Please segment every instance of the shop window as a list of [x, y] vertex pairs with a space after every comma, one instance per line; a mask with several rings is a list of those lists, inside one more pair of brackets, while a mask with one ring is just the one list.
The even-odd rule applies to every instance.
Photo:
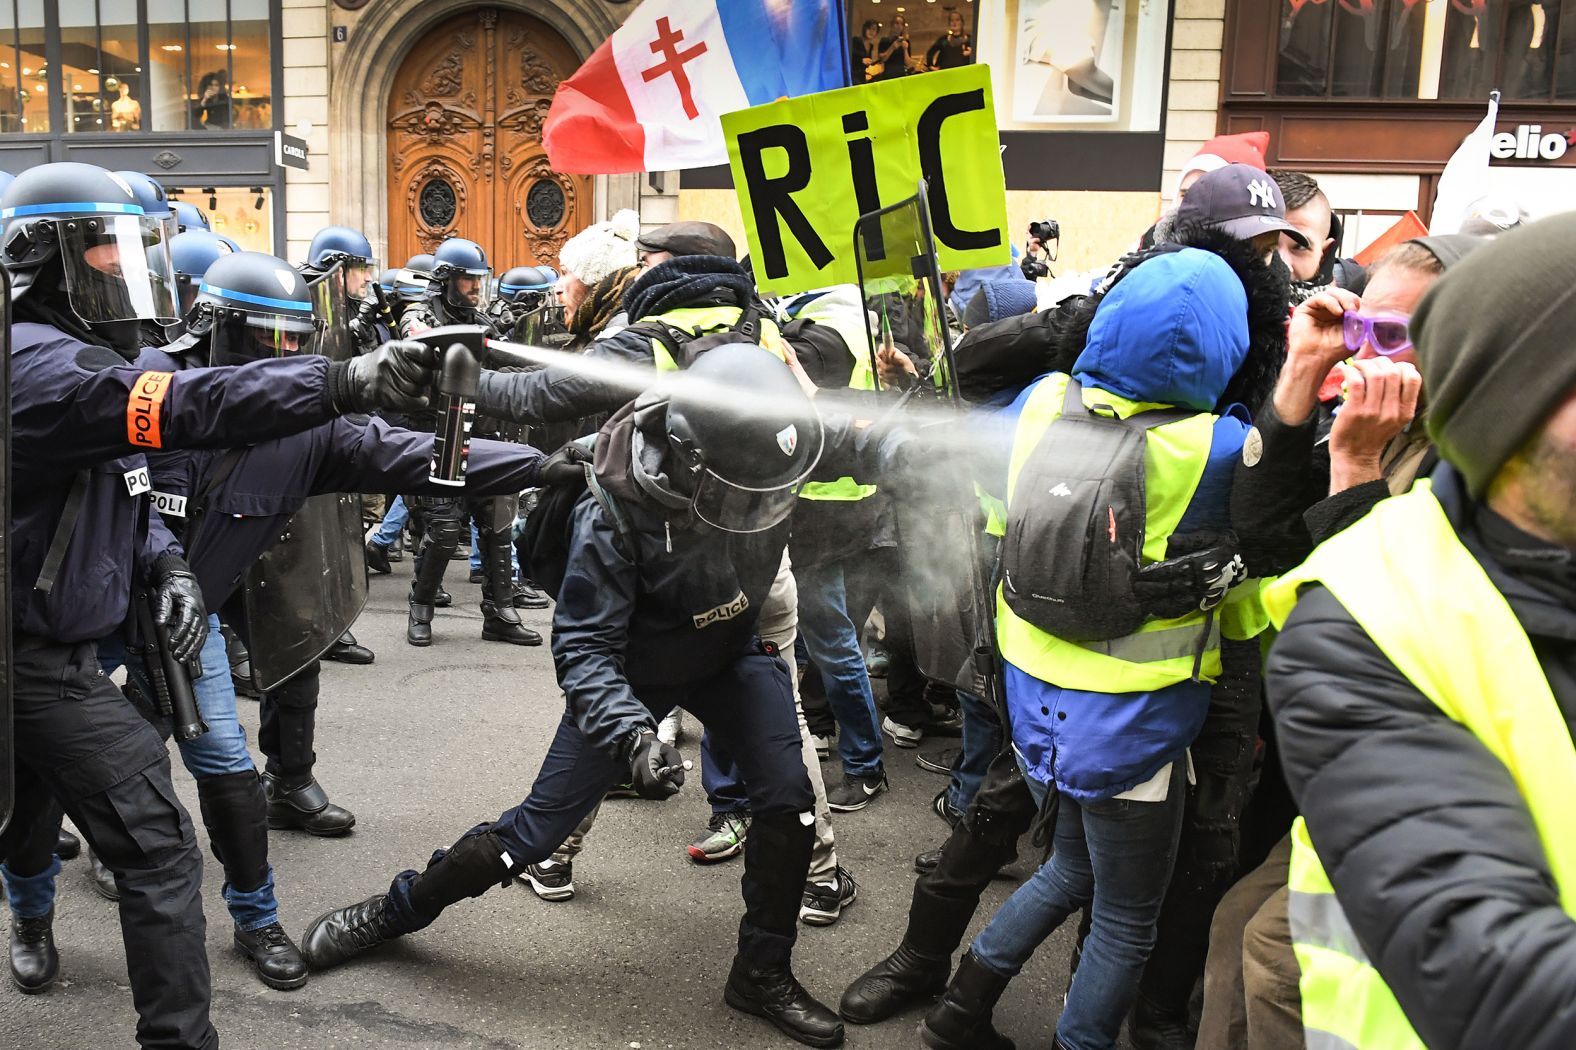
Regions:
[[189, 76], [185, 0], [146, 0], [149, 26], [148, 69], [149, 104], [151, 108], [151, 131], [173, 131], [186, 130], [191, 81]]
[[906, 5], [878, 0], [857, 0], [847, 4], [851, 75], [854, 83], [889, 79], [927, 70], [973, 64], [975, 57], [976, 17], [973, 2], [940, 4], [934, 2]]
[[235, 127], [251, 129], [269, 129], [273, 127], [270, 51], [271, 45], [271, 29], [268, 0], [230, 0], [230, 39], [233, 47], [230, 52], [232, 84], [231, 95]]
[[17, 133], [23, 130], [20, 120], [19, 82], [16, 23], [14, 3], [0, 0], [0, 133]]
[[25, 132], [48, 132], [50, 128], [47, 60], [46, 56], [43, 0], [18, 0], [16, 7], [17, 25], [17, 60], [19, 79], [18, 94], [21, 130]]
[[266, 187], [196, 187], [166, 186], [170, 198], [185, 201], [201, 209], [207, 216], [213, 232], [235, 241], [244, 250], [273, 254], [273, 207], [272, 190]]
[[63, 97], [64, 131], [72, 132], [135, 131], [142, 127], [142, 107], [140, 97], [141, 69], [138, 57], [137, 3], [133, 0], [87, 0], [79, 5], [68, 5], [60, 12], [61, 54], [60, 89]]
[[150, 92], [154, 130], [264, 130], [273, 127], [270, 0], [148, 0]]

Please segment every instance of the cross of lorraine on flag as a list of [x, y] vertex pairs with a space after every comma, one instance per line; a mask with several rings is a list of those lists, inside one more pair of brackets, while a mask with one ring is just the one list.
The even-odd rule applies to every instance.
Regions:
[[728, 163], [719, 117], [726, 112], [845, 86], [847, 54], [840, 0], [645, 0], [556, 92], [542, 135], [552, 168], [565, 173], [604, 174], [679, 169]]

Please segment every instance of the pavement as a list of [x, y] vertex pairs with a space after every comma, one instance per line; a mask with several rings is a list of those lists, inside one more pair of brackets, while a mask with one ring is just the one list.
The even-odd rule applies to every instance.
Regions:
[[[511, 1050], [797, 1046], [762, 1021], [733, 1012], [720, 999], [742, 908], [738, 887], [742, 858], [706, 868], [691, 863], [683, 849], [710, 816], [696, 771], [680, 795], [668, 801], [615, 800], [606, 804], [575, 868], [576, 898], [547, 904], [518, 882], [453, 907], [429, 928], [285, 993], [264, 987], [232, 945], [218, 865], [204, 847], [208, 948], [213, 974], [213, 1016], [225, 1050], [311, 1050], [418, 1047]], [[275, 831], [271, 843], [284, 925], [297, 938], [316, 915], [382, 891], [401, 868], [422, 866], [432, 851], [517, 803], [526, 793], [563, 709], [548, 650], [481, 641], [478, 593], [458, 560], [448, 574], [455, 607], [438, 611], [431, 648], [415, 649], [404, 641], [409, 558], [378, 577], [354, 633], [378, 655], [371, 667], [325, 663], [318, 721], [318, 775], [333, 800], [356, 812], [358, 827], [342, 840]], [[861, 813], [835, 815], [839, 859], [858, 879], [859, 897], [830, 928], [802, 927], [794, 967], [802, 983], [833, 1008], [846, 985], [895, 946], [904, 928], [913, 880], [912, 856], [941, 842], [946, 828], [927, 806], [944, 781], [888, 742], [887, 764], [892, 790]], [[62, 977], [48, 993], [30, 998], [0, 986], [0, 1044], [31, 1050], [89, 1050], [132, 1046], [135, 1023], [115, 909], [91, 891], [85, 860], [65, 863], [55, 921]], [[996, 1013], [997, 1027], [1024, 1048], [1049, 1047], [1066, 984], [1074, 923], [1054, 933], [1007, 991]], [[848, 1026], [848, 1047], [917, 1048], [917, 1009], [876, 1027]], [[976, 930], [1030, 870], [1022, 860], [994, 883], [973, 925]], [[176, 785], [188, 811], [198, 813], [194, 785], [177, 760]], [[699, 726], [689, 718], [680, 749], [698, 760]], [[551, 611], [524, 611], [526, 623], [547, 635]], [[255, 741], [256, 706], [243, 698], [241, 719]]]

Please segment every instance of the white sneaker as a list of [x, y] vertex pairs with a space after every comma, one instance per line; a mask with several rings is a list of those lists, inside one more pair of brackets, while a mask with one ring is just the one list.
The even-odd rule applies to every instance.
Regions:
[[894, 721], [889, 717], [885, 717], [882, 723], [882, 730], [892, 737], [895, 744], [901, 748], [916, 748], [923, 739], [924, 734], [922, 729], [902, 724]]
[[659, 724], [656, 735], [659, 741], [670, 746], [676, 745], [683, 735], [683, 710], [675, 707]]
[[818, 759], [822, 760], [826, 760], [830, 758], [833, 741], [832, 736], [820, 736], [812, 734], [811, 737]]

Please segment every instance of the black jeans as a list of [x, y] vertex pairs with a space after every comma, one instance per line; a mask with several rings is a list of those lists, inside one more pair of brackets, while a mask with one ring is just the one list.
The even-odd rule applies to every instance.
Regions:
[[192, 823], [173, 790], [168, 752], [155, 729], [101, 671], [94, 644], [40, 643], [21, 637], [13, 663], [14, 742], [17, 765], [15, 817], [0, 838], [7, 869], [17, 876], [37, 875], [49, 865], [61, 806], [113, 874], [121, 893], [119, 910], [130, 984], [138, 1017], [136, 1041], [147, 1050], [212, 1050], [219, 1042], [209, 1018], [210, 981], [201, 898], [202, 863]]

